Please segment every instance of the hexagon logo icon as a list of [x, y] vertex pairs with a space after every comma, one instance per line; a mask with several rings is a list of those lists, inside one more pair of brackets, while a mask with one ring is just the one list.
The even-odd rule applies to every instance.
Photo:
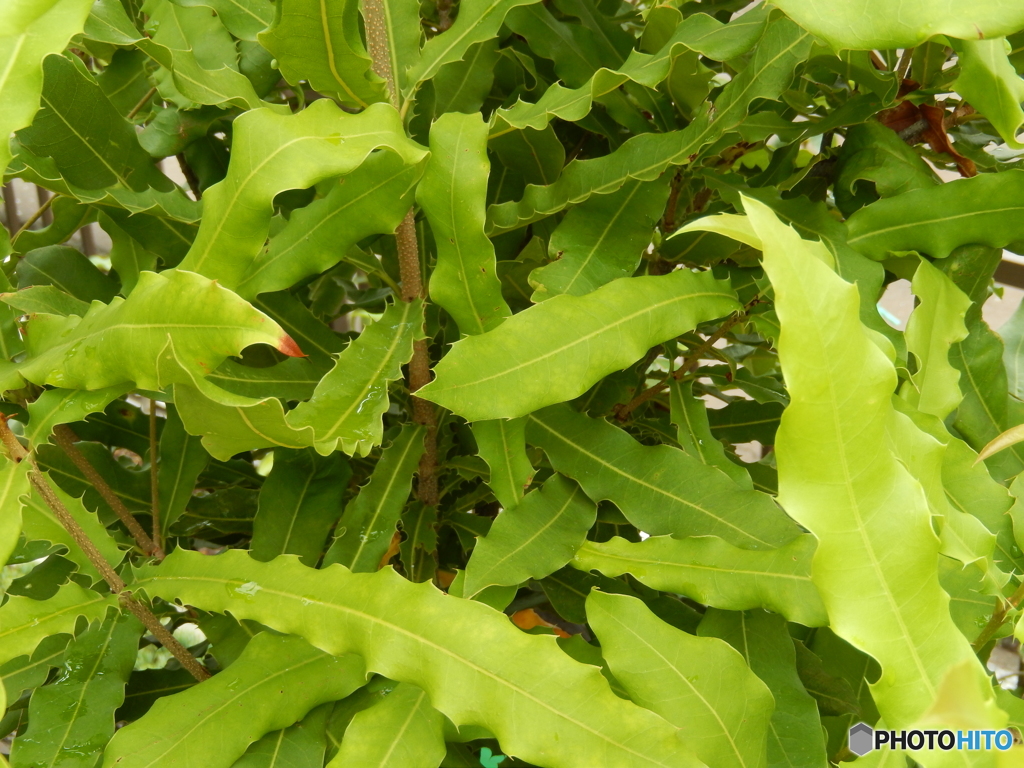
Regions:
[[862, 722], [853, 725], [849, 730], [848, 742], [849, 750], [858, 756], [863, 756], [872, 751], [874, 747], [873, 730], [870, 726]]

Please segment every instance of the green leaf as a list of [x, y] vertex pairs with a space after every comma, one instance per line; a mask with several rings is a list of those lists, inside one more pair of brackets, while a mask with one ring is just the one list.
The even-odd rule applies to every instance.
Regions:
[[[30, 124], [40, 105], [39, 101], [43, 86], [43, 62], [51, 54], [60, 53], [72, 36], [81, 32], [91, 5], [89, 0], [13, 0], [4, 3], [0, 13], [0, 70], [4, 75], [0, 82], [0, 99], [5, 104], [0, 122], [0, 136], [8, 137], [14, 132]], [[0, 168], [6, 168], [11, 157], [7, 142], [3, 140], [0, 144]]]
[[236, 362], [229, 358], [207, 377], [208, 381], [234, 394], [252, 398], [257, 398], [268, 395], [288, 400], [307, 400], [313, 395], [316, 386], [322, 378], [322, 371], [307, 358], [289, 358], [277, 364], [264, 368], [250, 367]]
[[[281, 401], [273, 397], [251, 398], [232, 394], [201, 379], [192, 378], [187, 386], [176, 385], [175, 400], [189, 433], [203, 436], [203, 445], [214, 457], [225, 460], [242, 451], [278, 445], [289, 448], [315, 447], [323, 456], [339, 449], [352, 454], [364, 455], [381, 441], [383, 433], [382, 416], [389, 406], [387, 383], [400, 377], [400, 367], [412, 357], [413, 340], [422, 332], [422, 303], [418, 300], [410, 303], [399, 302], [388, 309], [382, 318], [368, 328], [339, 355], [334, 367], [317, 385], [310, 400], [285, 414]], [[168, 355], [168, 365], [179, 365], [175, 356]]]
[[447, 31], [432, 38], [423, 47], [418, 58], [406, 74], [406, 85], [402, 90], [405, 99], [410, 100], [420, 84], [434, 77], [445, 64], [462, 60], [473, 45], [497, 36], [506, 16], [512, 8], [538, 1], [534, 0], [466, 0], [465, 4], [460, 4], [459, 12], [455, 21]]
[[928, 0], [908, 0], [900, 4], [899, 13], [891, 13], [892, 7], [882, 0], [869, 0], [834, 8], [824, 8], [812, 0], [781, 0], [775, 4], [803, 27], [826, 41], [836, 50], [850, 48], [864, 50], [914, 47], [935, 35], [946, 35], [953, 38], [974, 39], [1005, 36], [1024, 27], [1024, 11], [1011, 0], [986, 0], [972, 7], [968, 17], [960, 8], [949, 5], [938, 5]]
[[43, 639], [53, 635], [73, 632], [79, 617], [83, 616], [90, 621], [102, 619], [114, 601], [110, 595], [104, 595], [84, 588], [75, 583], [68, 583], [60, 588], [55, 596], [47, 600], [39, 601], [20, 596], [12, 596], [0, 609], [0, 665], [18, 657], [32, 654]]
[[340, 563], [352, 571], [371, 572], [377, 570], [384, 555], [388, 550], [400, 516], [410, 493], [413, 474], [424, 450], [422, 426], [406, 425], [383, 453], [368, 482], [348, 505], [336, 530], [335, 538], [324, 559], [324, 564]]
[[706, 407], [704, 401], [695, 397], [692, 392], [692, 382], [680, 382], [674, 379], [670, 383], [670, 401], [672, 422], [677, 425], [677, 440], [682, 450], [705, 465], [719, 469], [741, 487], [747, 489], [752, 489], [753, 485], [749, 475], [745, 469], [727, 458], [724, 447], [712, 433], [709, 421], [710, 412]]
[[[21, 373], [32, 382], [63, 387], [96, 390], [133, 380], [140, 388], [158, 391], [174, 381], [190, 382], [192, 376], [205, 376], [229, 356], [239, 354], [244, 347], [258, 343], [268, 344], [293, 355], [298, 351], [289, 337], [272, 321], [230, 291], [201, 275], [171, 269], [160, 274], [144, 272], [128, 299], [114, 298], [109, 305], [93, 304], [83, 318], [72, 316], [62, 320], [60, 341], [20, 366]], [[170, 341], [180, 354], [178, 371], [168, 365], [158, 373], [157, 359]]]
[[372, 574], [354, 574], [339, 566], [316, 572], [284, 557], [270, 563], [258, 563], [239, 550], [212, 557], [177, 550], [161, 566], [140, 571], [135, 587], [165, 599], [175, 599], [209, 610], [229, 610], [238, 617], [255, 619], [282, 631], [296, 631], [335, 655], [349, 652], [362, 654], [368, 670], [425, 689], [433, 705], [457, 726], [473, 723], [495, 734], [504, 750], [534, 764], [616, 765], [625, 768], [697, 768], [698, 764], [680, 744], [673, 728], [655, 714], [615, 697], [597, 669], [573, 661], [548, 637], [529, 636], [511, 624], [505, 616], [479, 602], [448, 597], [429, 583], [413, 584], [387, 568]]
[[970, 179], [960, 179], [936, 186], [912, 191], [876, 202], [854, 213], [847, 222], [849, 244], [873, 259], [884, 260], [891, 252], [915, 250], [936, 258], [944, 258], [961, 245], [977, 243], [999, 248], [1024, 238], [1024, 220], [1021, 216], [1022, 205], [1016, 202], [1024, 192], [1024, 172], [1013, 170], [997, 174], [982, 174]]
[[679, 270], [667, 275], [619, 279], [584, 296], [561, 295], [518, 313], [492, 331], [459, 341], [435, 368], [436, 378], [416, 394], [446, 407], [470, 421], [519, 417], [544, 406], [578, 397], [606, 375], [638, 361], [653, 346], [673, 338], [703, 323], [739, 308], [727, 283], [715, 280], [713, 274]]
[[67, 242], [79, 228], [92, 222], [96, 216], [95, 210], [89, 206], [81, 204], [72, 198], [64, 196], [59, 196], [51, 203], [50, 210], [53, 220], [51, 224], [39, 230], [24, 230], [14, 238], [12, 245], [14, 252], [27, 253], [35, 249]]
[[440, 117], [431, 127], [430, 136], [431, 155], [415, 195], [430, 223], [437, 249], [437, 262], [429, 282], [430, 297], [452, 315], [463, 335], [483, 333], [496, 327], [511, 313], [501, 294], [491, 242], [484, 233], [485, 202], [489, 164], [486, 153], [487, 127], [479, 116], [448, 113]]
[[760, 607], [780, 613], [789, 620], [808, 626], [826, 626], [828, 618], [817, 590], [811, 580], [811, 562], [815, 549], [814, 538], [804, 533], [777, 549], [764, 551], [742, 550], [714, 536], [675, 538], [656, 535], [636, 544], [617, 537], [605, 542], [587, 541], [570, 562], [573, 567], [585, 571], [595, 570], [611, 578], [629, 573], [642, 583], [654, 589], [683, 595], [711, 607], [737, 611]]
[[822, 660], [805, 646], [803, 642], [794, 638], [797, 672], [805, 689], [814, 699], [822, 716], [839, 716], [847, 714], [859, 715], [859, 704], [850, 684], [845, 678], [829, 674], [825, 669]]
[[166, 419], [159, 441], [159, 504], [161, 529], [165, 535], [182, 514], [191, 499], [198, 478], [206, 467], [210, 457], [202, 446], [199, 438], [188, 435], [175, 407], [168, 402]]
[[7, 589], [7, 595], [24, 595], [37, 600], [44, 600], [54, 596], [57, 592], [60, 586], [68, 582], [70, 576], [75, 570], [75, 564], [71, 561], [58, 554], [50, 554], [27, 574], [14, 580]]
[[1011, 572], [1020, 567], [1021, 555], [1014, 538], [1012, 522], [1008, 519], [1013, 500], [1005, 487], [993, 479], [984, 466], [976, 461], [977, 455], [967, 444], [954, 438], [949, 440], [943, 457], [942, 482], [947, 499], [952, 508], [960, 512], [973, 515], [996, 537], [996, 546], [993, 555], [995, 566], [1005, 572]]
[[284, 328], [308, 355], [312, 363], [325, 367], [330, 364], [334, 356], [345, 348], [345, 343], [337, 334], [316, 317], [308, 307], [294, 295], [285, 290], [271, 293], [262, 294], [252, 301], [254, 307], [265, 313]]
[[46, 58], [43, 64], [45, 76], [40, 110], [29, 128], [21, 130], [18, 135], [22, 144], [37, 155], [52, 158], [61, 174], [72, 184], [88, 189], [97, 189], [118, 184], [129, 189], [139, 191], [152, 187], [160, 191], [169, 191], [174, 186], [154, 165], [152, 159], [139, 143], [135, 130], [115, 109], [94, 79], [79, 65], [62, 56], [53, 55]]
[[914, 273], [912, 289], [920, 301], [908, 320], [906, 334], [908, 350], [917, 360], [917, 370], [900, 390], [900, 396], [919, 411], [930, 414], [941, 420], [946, 418], [963, 399], [958, 384], [960, 373], [948, 362], [951, 345], [966, 339], [968, 333], [963, 320], [972, 302], [950, 279], [923, 258]]
[[115, 712], [124, 700], [125, 685], [135, 663], [142, 627], [134, 617], [120, 615], [112, 609], [104, 621], [94, 625], [69, 645], [63, 659], [60, 676], [54, 683], [44, 686], [33, 693], [29, 708], [30, 727], [15, 738], [11, 756], [12, 766], [62, 765], [71, 768], [94, 768], [115, 729]]
[[[0, 367], [4, 367], [2, 364], [13, 359], [15, 355], [21, 353], [25, 346], [20, 333], [18, 319], [20, 314], [13, 309], [6, 307], [0, 307]], [[5, 292], [12, 291], [13, 287], [5, 274], [0, 280], [0, 295], [0, 300], [7, 304], [6, 300], [11, 294]], [[0, 231], [0, 240], [4, 236]], [[5, 366], [9, 368], [14, 366]]]
[[[8, 293], [0, 295], [0, 300], [23, 313], [34, 314], [51, 314], [65, 316], [73, 314], [83, 317], [89, 308], [89, 304], [73, 297], [53, 285], [41, 285], [22, 289], [15, 293]], [[6, 357], [13, 357], [12, 353]]]
[[[492, 88], [495, 76], [495, 67], [499, 59], [499, 40], [493, 39], [476, 44], [468, 51], [464, 60], [447, 64], [441, 68], [431, 83], [434, 97], [433, 114], [439, 116], [449, 112], [471, 113], [480, 111]], [[422, 97], [418, 107], [423, 110]]]
[[[692, 13], [677, 26], [671, 36], [654, 55], [631, 50], [625, 63], [617, 71], [601, 66], [586, 83], [575, 89], [568, 89], [558, 83], [552, 84], [536, 104], [520, 101], [511, 107], [494, 111], [491, 120], [491, 137], [495, 138], [515, 129], [531, 128], [540, 129], [556, 116], [569, 121], [580, 121], [590, 112], [593, 102], [618, 88], [628, 80], [652, 88], [656, 87], [669, 76], [677, 59], [689, 55], [695, 61], [697, 52], [717, 61], [735, 59], [748, 51], [763, 33], [768, 15], [756, 9], [725, 25], [705, 13]], [[698, 101], [707, 95], [706, 89]]]
[[235, 487], [228, 487], [203, 497], [193, 498], [186, 510], [170, 532], [175, 535], [208, 535], [212, 532], [218, 534], [252, 534], [253, 520], [258, 502], [257, 491]]
[[1019, 306], [1013, 315], [997, 330], [1004, 343], [1003, 360], [1007, 376], [1009, 393], [1019, 399], [1024, 399], [1024, 310]]
[[[201, 204], [187, 197], [180, 188], [172, 185], [170, 190], [164, 191], [151, 188], [141, 191], [115, 186], [98, 189], [87, 189], [69, 182], [62, 176], [52, 158], [35, 156], [15, 136], [10, 143], [15, 156], [6, 174], [37, 184], [61, 195], [72, 197], [80, 202], [100, 206], [110, 216], [117, 219], [118, 225], [130, 232], [153, 251], [176, 263], [184, 252], [180, 247], [184, 244], [186, 249], [194, 237], [197, 222], [201, 215]], [[128, 214], [147, 214], [134, 218]]]
[[171, 0], [176, 4], [186, 7], [205, 6], [212, 8], [231, 34], [243, 40], [255, 41], [258, 34], [271, 25], [274, 19], [274, 6], [271, 0]]
[[[216, 459], [227, 461], [240, 452], [262, 448], [279, 446], [292, 449], [301, 449], [313, 445], [315, 440], [312, 428], [296, 430], [286, 422], [282, 402], [275, 398], [256, 399], [231, 395], [225, 390], [208, 387], [201, 390], [194, 386], [176, 384], [174, 388], [174, 402], [189, 434], [202, 436], [203, 447]], [[200, 379], [193, 384], [200, 385]]]
[[615, 279], [632, 275], [639, 264], [642, 254], [650, 244], [656, 224], [663, 214], [669, 191], [667, 179], [651, 182], [629, 181], [614, 193], [590, 199], [570, 211], [551, 235], [548, 250], [553, 262], [530, 273], [530, 283], [536, 290], [532, 298], [536, 302], [563, 293], [582, 296]]
[[[23, 498], [22, 521], [22, 531], [28, 540], [43, 540], [64, 546], [68, 550], [65, 556], [77, 564], [80, 572], [86, 575], [95, 583], [101, 579], [100, 574], [71, 535], [58, 520], [53, 512], [40, 496], [38, 491], [33, 487], [31, 493]], [[124, 557], [123, 552], [95, 514], [86, 508], [81, 498], [74, 497], [58, 487], [53, 489], [57, 497], [109, 565], [116, 567]], [[53, 487], [48, 472], [41, 472], [41, 477]]]
[[297, 114], [281, 115], [269, 110], [252, 110], [237, 118], [233, 125], [232, 159], [225, 179], [212, 187], [204, 195], [204, 218], [195, 242], [180, 267], [216, 279], [229, 288], [237, 286], [250, 270], [266, 239], [273, 210], [273, 199], [278, 193], [291, 189], [304, 189], [326, 178], [349, 173], [361, 165], [372, 151], [384, 147], [398, 154], [409, 164], [417, 164], [426, 152], [405, 136], [400, 117], [394, 109], [384, 104], [374, 104], [356, 116], [347, 114], [329, 100], [322, 98]]
[[444, 729], [444, 717], [432, 707], [425, 691], [413, 685], [401, 683], [379, 703], [357, 713], [347, 728], [338, 753], [327, 766], [337, 768], [437, 768], [445, 756]]
[[64, 246], [48, 246], [28, 253], [19, 261], [16, 270], [19, 290], [35, 285], [52, 285], [85, 303], [95, 300], [105, 303], [110, 302], [118, 292], [116, 282], [96, 268], [82, 253], [73, 248]]
[[784, 410], [784, 406], [777, 402], [759, 403], [747, 400], [740, 400], [720, 409], [708, 409], [709, 427], [715, 439], [738, 443], [756, 440], [765, 445], [773, 445], [780, 416]]
[[[931, 527], [930, 512], [920, 485], [888, 446], [887, 432], [897, 418], [889, 399], [897, 379], [891, 361], [859, 322], [857, 290], [834, 274], [822, 260], [823, 246], [801, 239], [763, 206], [749, 199], [743, 202], [755, 230], [764, 242], [764, 266], [776, 292], [776, 310], [781, 321], [780, 356], [791, 401], [784, 414], [775, 445], [780, 458], [779, 500], [788, 513], [819, 539], [811, 574], [827, 609], [834, 632], [878, 659], [883, 674], [871, 690], [888, 727], [897, 728], [920, 717], [933, 701], [946, 670], [966, 659], [974, 661], [977, 675], [985, 675], [969, 645], [950, 620], [947, 595], [938, 583], [935, 565], [940, 544]], [[844, 381], [841, 392], [834, 382]]]
[[592, 196], [614, 192], [631, 179], [649, 181], [658, 177], [669, 166], [686, 164], [691, 156], [741, 124], [752, 101], [756, 99], [777, 99], [792, 80], [794, 68], [806, 58], [811, 46], [811, 36], [784, 18], [770, 24], [748, 65], [725, 87], [712, 108], [705, 106], [686, 129], [662, 134], [647, 133], [633, 137], [608, 155], [596, 159], [572, 161], [554, 184], [541, 187], [529, 186], [522, 200], [493, 206], [488, 211], [489, 222], [488, 233], [492, 235], [518, 228], [558, 212], [570, 204], [579, 203]]
[[39, 644], [31, 655], [25, 655], [14, 659], [0, 666], [0, 680], [6, 693], [8, 701], [16, 702], [26, 690], [34, 690], [45, 683], [51, 668], [61, 665], [65, 649], [71, 637], [67, 634], [56, 634], [48, 637]]
[[496, 518], [487, 535], [478, 540], [466, 568], [464, 596], [471, 597], [491, 585], [509, 586], [550, 575], [568, 563], [585, 541], [587, 532], [595, 524], [597, 508], [577, 484], [556, 474], [547, 480], [541, 488], [530, 493], [518, 505], [506, 509]]
[[273, 468], [260, 491], [259, 508], [254, 521], [251, 551], [254, 558], [265, 562], [281, 554], [296, 554], [305, 565], [316, 567], [329, 532], [341, 515], [345, 490], [352, 471], [343, 457], [333, 454], [323, 458], [311, 450], [295, 451], [275, 450]]
[[750, 668], [771, 690], [775, 699], [775, 708], [769, 724], [767, 751], [769, 768], [799, 765], [821, 765], [826, 763], [825, 747], [816, 702], [805, 689], [797, 672], [794, 643], [782, 618], [764, 611], [732, 612], [711, 609], [706, 612], [697, 633], [704, 637], [716, 637], [726, 641], [742, 654]]
[[326, 724], [335, 704], [329, 703], [313, 709], [299, 722], [285, 729], [270, 733], [250, 746], [246, 753], [233, 764], [232, 768], [323, 768], [327, 741]]
[[152, 35], [141, 35], [118, 0], [98, 0], [85, 26], [86, 37], [118, 46], [136, 46], [166, 71], [158, 73], [156, 78], [165, 98], [183, 108], [192, 108], [198, 105], [222, 105], [253, 109], [268, 105], [259, 99], [250, 80], [239, 71], [233, 55], [225, 55], [235, 47], [224, 26], [205, 8], [183, 8], [171, 2], [159, 2], [150, 7], [149, 25]]
[[[845, 280], [857, 285], [860, 297], [860, 319], [865, 326], [886, 336], [896, 349], [898, 357], [902, 360], [905, 356], [905, 343], [902, 335], [895, 331], [881, 318], [877, 305], [884, 288], [885, 270], [878, 264], [851, 247], [846, 240], [847, 233], [844, 225], [836, 220], [832, 212], [824, 203], [813, 203], [805, 198], [783, 198], [777, 190], [770, 188], [748, 188], [741, 192], [771, 207], [779, 218], [798, 230], [802, 237], [821, 239], [834, 257], [836, 272]], [[736, 208], [743, 208], [738, 189], [734, 189]], [[774, 327], [769, 335], [777, 334], [778, 328]]]
[[22, 527], [22, 512], [20, 498], [30, 492], [30, 482], [27, 474], [30, 468], [30, 462], [15, 462], [5, 457], [0, 464], [0, 509], [4, 510], [4, 514], [0, 517], [0, 567], [5, 566], [17, 546]]
[[[361, 660], [353, 655], [335, 657], [316, 649], [298, 637], [261, 633], [251, 640], [238, 659], [218, 675], [180, 693], [160, 698], [145, 716], [119, 730], [104, 753], [103, 768], [135, 768], [139, 766], [206, 766], [214, 768], [231, 766], [246, 750], [248, 746], [269, 732], [289, 726], [319, 704], [343, 698], [365, 682], [365, 671]], [[239, 599], [247, 599], [248, 587], [239, 585]]]
[[286, 289], [305, 278], [325, 271], [342, 259], [351, 247], [371, 235], [393, 233], [412, 204], [413, 190], [425, 164], [409, 164], [401, 157], [388, 151], [370, 155], [363, 164], [332, 186], [327, 195], [293, 212], [284, 228], [271, 237], [269, 248], [260, 251], [238, 284], [237, 292], [246, 299], [265, 292]]
[[[1007, 40], [997, 37], [993, 39], [977, 39], [972, 34], [969, 39], [956, 41], [955, 48], [960, 66], [960, 75], [953, 84], [953, 88], [967, 101], [986, 117], [991, 125], [996, 129], [1007, 146], [1016, 149], [1024, 149], [1024, 144], [1017, 140], [1017, 135], [1024, 121], [1024, 110], [1020, 107], [1024, 97], [1024, 83], [1009, 60]], [[1024, 26], [1024, 15], [1020, 22]]]
[[[149, 513], [151, 505], [150, 482], [149, 472], [129, 469], [117, 461], [106, 446], [84, 441], [76, 444], [78, 449], [108, 483], [114, 492], [126, 505], [130, 511]], [[63, 451], [56, 446], [41, 445], [36, 450], [38, 463], [63, 490], [72, 496], [83, 498], [86, 508], [102, 513], [104, 521], [112, 522], [106, 503], [91, 484]], [[140, 456], [148, 454], [148, 428], [147, 424], [146, 446], [141, 450]], [[79, 430], [85, 425], [81, 422], [75, 424], [75, 429]], [[123, 401], [115, 401], [115, 405], [119, 402], [123, 407]]]
[[800, 532], [766, 494], [741, 488], [719, 470], [708, 466], [680, 450], [665, 445], [643, 446], [623, 431], [601, 419], [591, 419], [563, 405], [549, 408], [528, 416], [527, 434], [528, 442], [543, 448], [554, 469], [580, 483], [591, 499], [612, 501], [633, 525], [651, 535], [718, 536], [737, 546], [750, 549], [770, 548], [790, 541]]
[[936, 185], [938, 180], [920, 155], [899, 138], [897, 133], [879, 123], [870, 122], [850, 126], [839, 161], [835, 187], [837, 207], [848, 216], [863, 205], [875, 201], [875, 196], [862, 181], [872, 181], [878, 196], [885, 198]]
[[29, 423], [24, 433], [33, 449], [48, 441], [56, 425], [76, 422], [85, 419], [89, 414], [101, 412], [114, 400], [127, 392], [128, 387], [120, 386], [91, 392], [72, 390], [46, 390], [39, 395], [36, 400], [28, 405]]
[[405, 536], [400, 545], [401, 559], [405, 573], [411, 581], [420, 582], [433, 579], [437, 568], [437, 540], [438, 516], [435, 508], [419, 503], [413, 503], [402, 515], [400, 523]]
[[534, 473], [533, 467], [526, 453], [525, 423], [523, 419], [504, 420], [504, 419], [476, 421], [472, 425], [473, 436], [476, 442], [479, 456], [487, 463], [490, 472], [487, 483], [498, 500], [505, 509], [513, 507], [521, 501]]
[[388, 383], [402, 377], [401, 367], [413, 357], [413, 342], [423, 336], [422, 301], [411, 302], [398, 302], [390, 306], [379, 320], [368, 327], [339, 355], [334, 367], [322, 379], [308, 402], [299, 404], [288, 416], [288, 423], [298, 430], [310, 426], [315, 433], [317, 450], [324, 454], [339, 448], [347, 453], [365, 455], [371, 447], [380, 444], [383, 434], [382, 415], [389, 408]]
[[694, 636], [676, 629], [655, 616], [642, 601], [629, 596], [604, 594], [594, 591], [587, 598], [588, 621], [601, 641], [602, 653], [616, 678], [636, 703], [661, 715], [680, 728], [680, 737], [705, 764], [712, 765], [734, 765], [752, 768], [766, 766], [766, 735], [774, 704], [772, 693], [750, 669], [742, 656], [726, 643], [716, 638]]
[[[979, 451], [1009, 427], [1023, 420], [1017, 399], [1008, 396], [1002, 342], [983, 319], [981, 309], [988, 296], [990, 279], [1002, 256], [999, 250], [982, 246], [968, 246], [957, 251], [941, 264], [944, 270], [974, 302], [965, 319], [968, 330], [967, 338], [953, 344], [950, 353], [950, 362], [960, 373], [960, 387], [964, 396], [956, 413], [955, 429], [972, 448]], [[987, 459], [989, 470], [1000, 482], [1016, 476], [1024, 466], [1024, 450], [1013, 444], [1010, 448]]]
[[371, 62], [360, 35], [359, 6], [356, 0], [279, 0], [274, 23], [267, 31], [259, 35], [259, 41], [275, 57], [286, 80], [294, 85], [306, 80], [317, 91], [335, 96], [344, 106], [361, 108], [373, 103], [387, 100], [383, 80], [371, 71]]

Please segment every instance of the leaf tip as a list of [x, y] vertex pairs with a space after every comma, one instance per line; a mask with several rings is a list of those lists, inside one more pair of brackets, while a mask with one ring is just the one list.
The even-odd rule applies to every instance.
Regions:
[[302, 351], [294, 340], [286, 333], [278, 342], [277, 349], [282, 353], [290, 357], [307, 357], [307, 355]]

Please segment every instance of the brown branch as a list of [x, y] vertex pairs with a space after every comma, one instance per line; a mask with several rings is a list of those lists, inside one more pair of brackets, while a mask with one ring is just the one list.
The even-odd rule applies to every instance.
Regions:
[[183, 152], [175, 155], [177, 161], [180, 169], [189, 187], [197, 201], [202, 199], [202, 193], [199, 180], [194, 171], [189, 164]]
[[453, 3], [452, 0], [437, 0], [436, 6], [438, 14], [438, 32], [442, 33], [448, 30], [451, 26], [453, 21], [451, 17], [452, 7]]
[[145, 605], [134, 598], [128, 590], [119, 594], [120, 602], [140, 620], [149, 631], [197, 681], [201, 682], [211, 677], [210, 673], [160, 622]]
[[14, 189], [13, 181], [3, 184], [3, 196], [7, 227], [10, 232], [16, 232], [20, 227], [20, 220], [16, 196]]
[[54, 197], [49, 190], [36, 184], [36, 191], [37, 199], [41, 207], [42, 223], [43, 228], [49, 227], [53, 222], [53, 216], [50, 210], [50, 205], [46, 204]]
[[758, 303], [760, 297], [756, 296], [741, 309], [724, 321], [717, 331], [709, 337], [685, 358], [680, 368], [665, 377], [659, 382], [637, 395], [628, 403], [615, 410], [615, 417], [620, 421], [625, 421], [629, 414], [638, 407], [654, 398], [668, 386], [671, 380], [680, 380], [698, 366], [700, 361], [729, 330], [748, 316], [749, 310]]
[[397, 110], [399, 106], [399, 95], [391, 65], [387, 24], [382, 0], [365, 0], [363, 4], [363, 11], [366, 34], [373, 71], [384, 80], [391, 105]]
[[64, 505], [37, 466], [33, 457], [21, 444], [6, 423], [6, 417], [0, 415], [0, 437], [9, 454], [9, 458], [17, 463], [27, 460], [31, 466], [28, 476], [31, 484], [41, 496], [56, 518], [124, 606], [136, 616], [143, 624], [197, 680], [201, 681], [211, 677], [209, 673], [187, 649], [182, 646], [147, 607], [132, 596], [125, 583], [105, 558]]
[[163, 548], [159, 494], [158, 441], [157, 442], [156, 401], [150, 398], [149, 408], [150, 476], [153, 542], [155, 547], [162, 552]]
[[[438, 502], [437, 473], [437, 419], [434, 405], [413, 395], [411, 399], [413, 421], [426, 427], [426, 434], [424, 439], [425, 451], [419, 463], [417, 497], [427, 506], [436, 506]], [[414, 214], [410, 209], [395, 233], [398, 255], [402, 301], [410, 302], [425, 297], [420, 261], [420, 254]], [[374, 71], [385, 80], [391, 105], [398, 110], [399, 96], [390, 60], [387, 26], [385, 21], [382, 0], [364, 0], [364, 18]], [[412, 394], [430, 381], [429, 343], [425, 339], [414, 342], [413, 356], [408, 367], [408, 388]]]
[[143, 552], [160, 560], [164, 559], [164, 553], [150, 537], [105, 480], [76, 446], [79, 437], [66, 425], [59, 425], [54, 428], [55, 441], [103, 498], [108, 505], [123, 522]]
[[662, 218], [662, 231], [667, 234], [675, 231], [677, 226], [676, 222], [677, 204], [682, 185], [682, 176], [681, 171], [677, 171], [671, 182], [670, 192], [664, 214]]

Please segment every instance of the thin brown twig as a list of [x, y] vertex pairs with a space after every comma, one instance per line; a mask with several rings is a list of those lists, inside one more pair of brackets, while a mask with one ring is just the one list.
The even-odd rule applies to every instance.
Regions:
[[156, 407], [156, 401], [150, 398], [149, 405], [150, 478], [151, 492], [152, 526], [152, 539], [156, 548], [163, 552], [163, 541], [161, 523], [159, 492], [158, 444], [157, 436]]
[[724, 321], [717, 331], [709, 337], [686, 357], [679, 369], [665, 376], [662, 380], [643, 391], [615, 412], [615, 418], [623, 422], [633, 410], [655, 397], [667, 387], [671, 380], [680, 380], [698, 366], [701, 360], [727, 332], [742, 320], [746, 318], [750, 309], [759, 302], [759, 296], [755, 296], [747, 305]]
[[182, 646], [146, 606], [134, 598], [124, 582], [98, 549], [64, 505], [39, 469], [32, 454], [21, 444], [6, 423], [6, 417], [0, 415], [0, 439], [8, 451], [9, 458], [17, 463], [28, 460], [31, 468], [28, 474], [30, 483], [35, 488], [61, 525], [125, 607], [132, 612], [175, 658], [199, 681], [209, 678], [210, 674], [187, 649]]
[[47, 199], [29, 218], [18, 230], [11, 239], [12, 243], [16, 242], [23, 232], [27, 230], [49, 210], [53, 203], [60, 195], [54, 194]]
[[54, 428], [54, 438], [56, 443], [68, 456], [90, 484], [96, 489], [107, 504], [123, 522], [143, 552], [160, 560], [164, 559], [164, 552], [155, 543], [104, 479], [75, 444], [79, 438], [67, 425], [59, 425]]
[[[419, 464], [417, 490], [417, 496], [426, 506], [438, 505], [437, 468], [437, 417], [433, 404], [416, 397], [414, 393], [430, 381], [429, 343], [425, 339], [414, 342], [413, 356], [408, 368], [408, 387], [412, 396], [411, 400], [413, 421], [426, 427], [424, 442], [425, 450]], [[364, 18], [373, 69], [385, 81], [391, 105], [399, 109], [399, 95], [390, 59], [387, 25], [381, 0], [364, 0]], [[420, 253], [414, 214], [410, 209], [395, 233], [398, 255], [402, 301], [410, 302], [425, 297], [420, 261]]]
[[130, 121], [139, 113], [150, 99], [155, 95], [157, 91], [156, 87], [151, 87], [142, 98], [131, 110], [125, 118]]

